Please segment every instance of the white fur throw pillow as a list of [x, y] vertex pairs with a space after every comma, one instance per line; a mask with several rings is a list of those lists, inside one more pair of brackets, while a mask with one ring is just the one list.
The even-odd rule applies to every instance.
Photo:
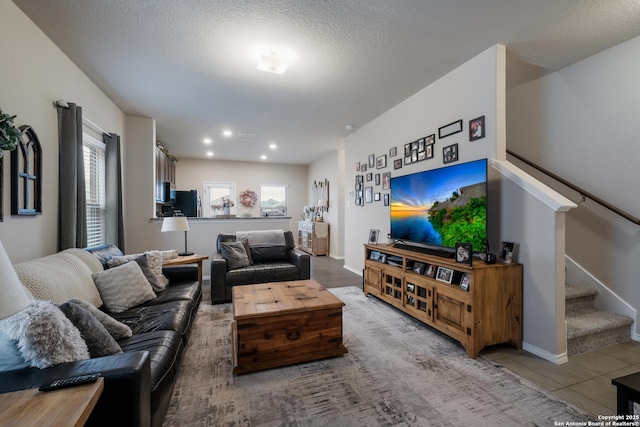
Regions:
[[26, 361], [32, 366], [39, 368], [45, 368], [62, 363], [86, 359], [90, 358], [87, 346], [80, 333], [58, 307], [48, 301], [34, 300], [24, 309], [0, 323], [4, 334], [12, 340], [16, 340], [19, 351]]
[[115, 340], [119, 340], [124, 338], [128, 338], [132, 336], [132, 331], [129, 326], [115, 319], [84, 300], [76, 299], [69, 300], [70, 301], [84, 308], [93, 314], [96, 319], [101, 323]]
[[133, 262], [129, 262], [120, 266], [108, 269], [101, 272], [94, 273], [93, 278], [102, 298], [106, 309], [114, 313], [119, 313], [150, 300], [156, 298], [156, 294], [137, 263]]

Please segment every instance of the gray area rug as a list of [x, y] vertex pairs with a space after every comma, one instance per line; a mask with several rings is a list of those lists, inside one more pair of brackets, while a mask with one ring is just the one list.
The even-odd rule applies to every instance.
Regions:
[[475, 360], [468, 358], [460, 344], [372, 297], [366, 298], [359, 288], [349, 287], [329, 290], [346, 303], [344, 310], [344, 343], [350, 353], [340, 357], [236, 376], [232, 374], [231, 349], [231, 329], [232, 313], [230, 304], [212, 306], [205, 302], [201, 304], [165, 422], [165, 426], [477, 426], [553, 426], [555, 421], [586, 421], [592, 418], [527, 381], [481, 357]]

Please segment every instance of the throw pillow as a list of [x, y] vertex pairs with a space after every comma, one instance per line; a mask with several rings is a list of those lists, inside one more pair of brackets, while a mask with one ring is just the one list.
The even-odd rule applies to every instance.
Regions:
[[149, 282], [145, 277], [139, 265], [134, 262], [130, 262], [123, 265], [105, 270], [105, 271], [94, 273], [93, 278], [102, 298], [106, 309], [114, 313], [119, 313], [157, 297]]
[[245, 249], [250, 265], [254, 264], [251, 254], [251, 251], [248, 239], [241, 239], [240, 241], [243, 245]]
[[164, 290], [168, 284], [168, 280], [162, 272], [162, 262], [163, 264], [162, 252], [158, 251], [149, 251], [142, 254], [136, 254], [114, 257], [108, 261], [108, 267], [116, 267], [135, 260], [140, 264], [139, 258], [143, 256], [147, 259], [148, 271], [143, 267], [143, 271], [156, 293]]
[[30, 366], [28, 362], [22, 356], [17, 346], [17, 340], [10, 339], [6, 334], [1, 331], [2, 327], [0, 324], [0, 353], [3, 357], [0, 357], [0, 372], [8, 371], [18, 369], [26, 368]]
[[222, 242], [221, 246], [221, 250], [222, 256], [226, 259], [228, 268], [230, 270], [236, 269], [244, 267], [251, 265], [250, 264], [244, 245], [240, 242]]
[[70, 301], [84, 308], [93, 314], [93, 315], [106, 329], [115, 340], [119, 340], [124, 338], [128, 338], [132, 336], [132, 331], [129, 326], [115, 319], [84, 300], [76, 299], [69, 300]]
[[62, 363], [86, 359], [90, 357], [86, 344], [77, 328], [67, 318], [58, 307], [48, 301], [33, 300], [25, 309], [2, 321], [0, 325], [3, 329], [3, 333], [9, 338], [17, 341], [19, 351], [25, 360], [32, 366], [42, 369]]
[[157, 283], [159, 287], [156, 291], [163, 291], [168, 286], [169, 282], [168, 278], [163, 274], [162, 267], [164, 259], [161, 251], [154, 250], [145, 252], [149, 265], [150, 269], [153, 271], [157, 278]]
[[91, 358], [99, 357], [122, 353], [122, 350], [114, 339], [105, 328], [93, 315], [93, 314], [84, 308], [72, 302], [66, 302], [58, 307], [80, 332], [86, 343]]
[[130, 260], [130, 256], [120, 257], [115, 257], [108, 261], [108, 265], [111, 267], [116, 267], [124, 264], [128, 262], [136, 262], [140, 267], [145, 277], [149, 282], [154, 290], [155, 291], [161, 290], [161, 284], [159, 284], [156, 274], [150, 269], [147, 255], [143, 254], [137, 256]]

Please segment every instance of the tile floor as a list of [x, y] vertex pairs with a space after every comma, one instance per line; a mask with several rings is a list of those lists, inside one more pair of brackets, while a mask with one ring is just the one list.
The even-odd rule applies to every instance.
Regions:
[[[515, 373], [576, 406], [594, 415], [614, 415], [616, 411], [616, 388], [611, 384], [611, 379], [640, 371], [640, 343], [632, 341], [625, 343], [570, 357], [567, 363], [558, 366], [523, 350], [518, 350], [507, 345], [493, 346], [482, 351], [480, 355], [508, 368]], [[347, 286], [362, 286], [362, 277], [351, 272], [343, 267], [343, 260], [337, 260], [330, 257], [311, 257], [311, 278], [316, 280], [328, 288]]]

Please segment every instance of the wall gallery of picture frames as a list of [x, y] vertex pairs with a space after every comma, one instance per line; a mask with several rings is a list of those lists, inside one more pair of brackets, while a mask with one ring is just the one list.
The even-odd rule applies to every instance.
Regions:
[[[379, 192], [381, 185], [381, 190], [386, 191], [390, 190], [391, 172], [380, 171], [393, 164], [393, 170], [400, 169], [404, 166], [435, 158], [436, 132], [417, 140], [404, 144], [404, 152], [399, 158], [394, 159], [398, 155], [398, 147], [391, 147], [387, 154], [378, 155], [370, 154], [365, 161], [356, 163], [356, 171], [361, 173], [356, 175], [354, 192], [355, 206], [365, 206], [365, 203], [372, 203], [382, 201], [385, 207], [390, 205], [390, 194], [386, 192]], [[485, 137], [485, 116], [483, 115], [468, 121], [468, 141], [476, 141]], [[444, 139], [463, 132], [463, 118], [438, 128], [438, 139]], [[459, 144], [458, 142], [442, 147], [443, 152], [442, 163], [447, 164], [459, 161]], [[364, 186], [365, 178], [364, 173], [373, 168], [377, 169], [380, 173], [373, 174], [372, 172], [366, 173], [366, 182], [374, 181], [375, 185]], [[387, 158], [392, 159], [388, 163]]]

